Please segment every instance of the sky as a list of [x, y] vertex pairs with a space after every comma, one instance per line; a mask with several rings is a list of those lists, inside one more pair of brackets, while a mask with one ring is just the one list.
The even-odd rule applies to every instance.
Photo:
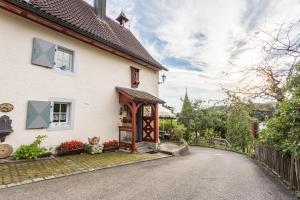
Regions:
[[[163, 72], [167, 77], [165, 83], [160, 85], [160, 98], [166, 101], [168, 105], [175, 107], [176, 111], [180, 111], [182, 104], [181, 98], [185, 96], [186, 88], [191, 99], [214, 100], [221, 100], [226, 96], [221, 88], [234, 88], [240, 84], [243, 69], [256, 64], [263, 59], [262, 42], [268, 39], [265, 32], [276, 33], [281, 24], [295, 23], [300, 20], [300, 0], [195, 0], [107, 0], [107, 15], [115, 20], [122, 9], [130, 20], [126, 25], [134, 34], [155, 59], [168, 68], [169, 72]], [[93, 0], [85, 0], [92, 4]]]

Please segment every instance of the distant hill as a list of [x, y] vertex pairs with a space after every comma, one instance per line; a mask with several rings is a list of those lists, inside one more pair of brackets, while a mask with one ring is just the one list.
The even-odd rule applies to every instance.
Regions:
[[257, 119], [261, 122], [266, 120], [267, 119], [272, 117], [276, 109], [276, 103], [256, 103], [254, 104], [255, 108], [254, 112], [252, 113], [252, 117], [256, 118]]

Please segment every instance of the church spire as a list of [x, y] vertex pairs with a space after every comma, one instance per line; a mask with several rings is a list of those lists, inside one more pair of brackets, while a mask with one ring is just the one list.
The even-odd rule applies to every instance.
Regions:
[[188, 110], [188, 113], [191, 108], [191, 103], [188, 96], [188, 91], [186, 87], [186, 91], [185, 96], [183, 102], [183, 104], [181, 112], [184, 112]]

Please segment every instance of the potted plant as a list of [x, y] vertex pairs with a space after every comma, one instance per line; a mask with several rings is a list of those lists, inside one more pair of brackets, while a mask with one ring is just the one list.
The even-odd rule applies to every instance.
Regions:
[[119, 141], [115, 140], [111, 140], [113, 141], [108, 141], [103, 143], [103, 148], [104, 146], [103, 150], [104, 152], [111, 151], [115, 151], [119, 149]]
[[64, 142], [59, 145], [57, 149], [57, 155], [60, 156], [74, 155], [79, 154], [84, 152], [84, 143], [79, 141], [77, 141], [73, 140], [75, 141], [70, 141]]
[[132, 119], [127, 117], [123, 117], [122, 122], [122, 126], [126, 126], [131, 127], [132, 125]]

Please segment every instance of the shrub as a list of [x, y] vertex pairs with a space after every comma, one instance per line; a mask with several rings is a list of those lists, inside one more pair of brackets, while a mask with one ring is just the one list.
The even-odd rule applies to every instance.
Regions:
[[168, 133], [173, 133], [175, 128], [176, 122], [172, 122], [171, 120], [167, 119], [163, 119], [159, 120], [159, 130], [163, 130], [167, 132]]
[[220, 133], [216, 131], [212, 128], [206, 128], [205, 133], [204, 131], [204, 135], [206, 139], [211, 138], [215, 138], [220, 137]]
[[75, 141], [75, 140], [73, 141], [69, 141], [61, 143], [58, 148], [59, 151], [69, 151], [73, 150], [82, 149], [84, 148], [84, 143], [79, 141]]
[[46, 152], [46, 148], [40, 146], [42, 142], [46, 137], [45, 135], [38, 135], [35, 140], [32, 144], [28, 145], [22, 145], [16, 150], [15, 157], [17, 160], [22, 159], [35, 159], [41, 156]]
[[184, 125], [177, 123], [175, 123], [174, 128], [174, 132], [176, 136], [179, 140], [183, 139], [183, 136], [186, 131], [186, 127], [185, 129]]

